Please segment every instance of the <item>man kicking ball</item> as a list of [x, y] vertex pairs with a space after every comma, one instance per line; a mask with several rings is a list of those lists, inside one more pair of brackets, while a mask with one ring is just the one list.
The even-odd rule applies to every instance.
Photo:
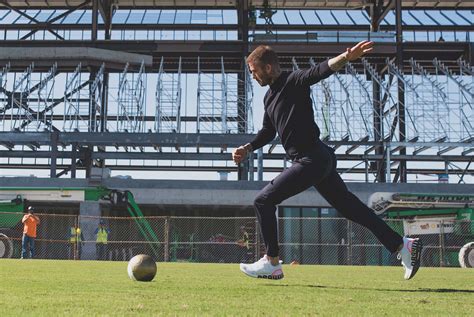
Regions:
[[279, 259], [279, 254], [276, 207], [281, 202], [313, 186], [344, 217], [368, 228], [391, 253], [398, 252], [405, 271], [404, 279], [411, 279], [419, 269], [422, 244], [420, 240], [402, 237], [394, 231], [369, 208], [350, 192], [337, 172], [335, 151], [320, 141], [320, 131], [314, 120], [314, 116], [310, 94], [310, 86], [329, 76], [340, 69], [348, 62], [356, 60], [373, 49], [373, 42], [363, 41], [338, 56], [306, 69], [301, 69], [290, 72], [281, 72], [278, 57], [271, 47], [262, 45], [256, 48], [247, 58], [248, 67], [254, 78], [261, 86], [270, 86], [264, 97], [264, 109], [263, 126], [252, 141], [235, 149], [232, 154], [234, 163], [239, 164], [244, 160], [248, 153], [262, 147], [273, 140], [277, 132], [288, 156], [292, 161], [292, 166], [284, 171], [261, 190], [254, 201], [254, 205], [266, 248], [266, 255], [254, 264], [240, 264], [241, 271], [251, 277], [273, 279], [282, 279], [284, 275]]

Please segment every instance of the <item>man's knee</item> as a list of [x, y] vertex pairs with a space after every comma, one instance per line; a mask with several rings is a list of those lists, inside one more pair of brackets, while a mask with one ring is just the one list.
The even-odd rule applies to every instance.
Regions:
[[263, 206], [267, 204], [267, 197], [268, 196], [259, 194], [259, 195], [256, 196], [253, 202], [253, 205], [257, 208]]
[[262, 206], [270, 206], [278, 204], [273, 194], [272, 196], [271, 194], [264, 192], [266, 193], [259, 193], [255, 199], [254, 200], [254, 205], [255, 207]]
[[264, 207], [274, 207], [283, 201], [278, 197], [275, 195], [271, 193], [260, 193], [254, 200], [254, 206], [258, 209]]

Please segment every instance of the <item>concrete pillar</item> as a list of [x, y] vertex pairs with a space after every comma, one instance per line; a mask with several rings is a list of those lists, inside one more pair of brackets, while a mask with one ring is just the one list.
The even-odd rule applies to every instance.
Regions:
[[94, 233], [98, 226], [101, 214], [100, 202], [91, 202], [87, 201], [80, 203], [80, 211], [79, 224], [81, 231], [83, 235], [84, 241], [90, 241], [83, 244], [82, 251], [81, 260], [96, 260], [96, 247], [95, 243], [96, 237]]

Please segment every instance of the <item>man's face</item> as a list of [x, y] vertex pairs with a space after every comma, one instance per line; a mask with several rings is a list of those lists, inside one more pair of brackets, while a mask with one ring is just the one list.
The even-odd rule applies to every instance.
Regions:
[[262, 87], [267, 85], [271, 83], [272, 82], [271, 71], [271, 65], [265, 65], [255, 64], [251, 62], [248, 63], [249, 70], [251, 73], [253, 77]]

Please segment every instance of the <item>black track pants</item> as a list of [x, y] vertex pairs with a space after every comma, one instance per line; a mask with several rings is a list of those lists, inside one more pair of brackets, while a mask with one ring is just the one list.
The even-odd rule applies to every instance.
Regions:
[[276, 205], [289, 198], [313, 186], [317, 189], [320, 194], [341, 214], [348, 219], [368, 228], [390, 252], [394, 253], [403, 242], [402, 237], [394, 231], [368, 207], [349, 191], [336, 170], [336, 157], [332, 149], [318, 141], [318, 152], [295, 160], [290, 168], [285, 170], [261, 190], [255, 199], [254, 205], [268, 255], [274, 257], [279, 255], [277, 222], [276, 213]]

